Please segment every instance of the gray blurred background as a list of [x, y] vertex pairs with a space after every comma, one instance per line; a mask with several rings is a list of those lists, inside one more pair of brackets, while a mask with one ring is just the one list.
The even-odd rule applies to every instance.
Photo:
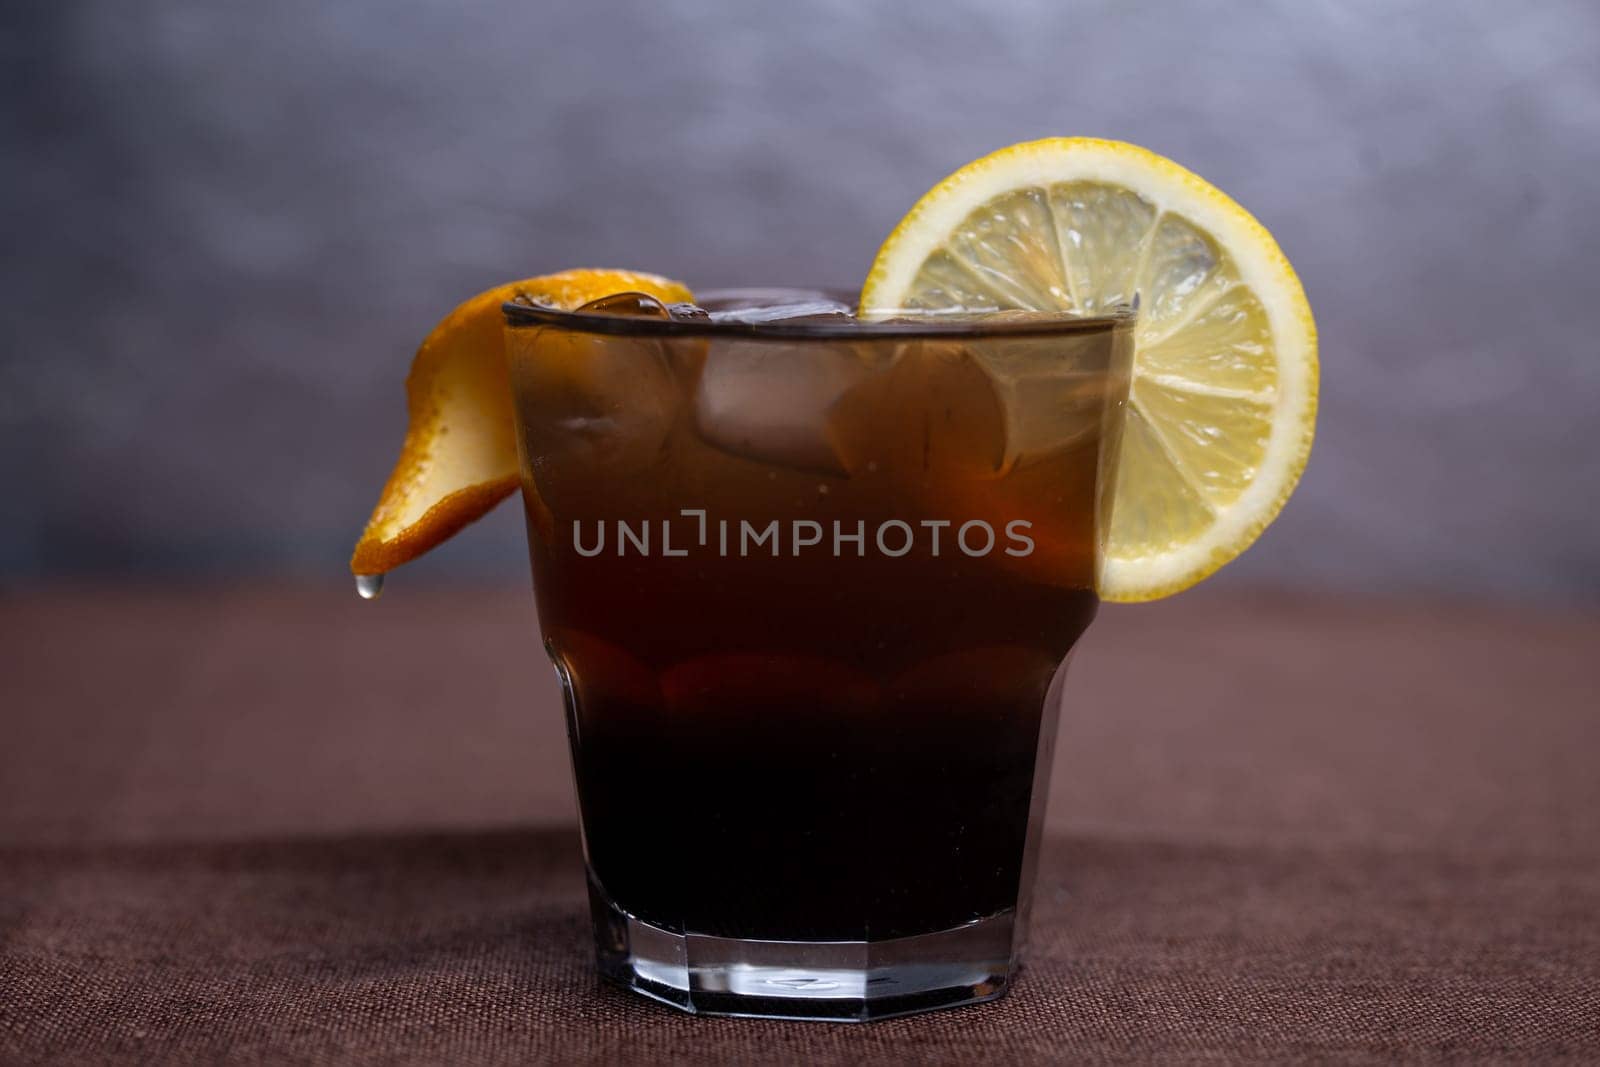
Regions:
[[[1322, 330], [1323, 389], [1318, 439], [1305, 480], [1278, 524], [1216, 582], [1600, 602], [1600, 215], [1600, 9], [1590, 0], [1525, 4], [1289, 2], [1236, 5], [929, 0], [924, 2], [470, 4], [303, 0], [254, 5], [144, 1], [7, 4], [0, 56], [5, 345], [0, 364], [0, 577], [292, 575], [343, 583], [346, 555], [387, 472], [404, 424], [402, 381], [414, 345], [457, 300], [506, 279], [577, 265], [630, 266], [670, 273], [697, 287], [754, 282], [857, 286], [880, 240], [922, 191], [961, 163], [1008, 143], [1058, 133], [1129, 139], [1175, 158], [1229, 191], [1273, 230], [1305, 281]], [[527, 580], [519, 515], [509, 506], [411, 571], [419, 581], [465, 576]]]

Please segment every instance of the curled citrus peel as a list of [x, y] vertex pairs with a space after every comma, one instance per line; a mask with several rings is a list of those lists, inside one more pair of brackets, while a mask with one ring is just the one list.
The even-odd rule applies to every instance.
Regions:
[[482, 292], [459, 305], [433, 329], [415, 354], [406, 383], [409, 421], [401, 452], [350, 560], [355, 575], [380, 575], [426, 553], [484, 514], [516, 489], [519, 480], [514, 411], [502, 336], [502, 304], [523, 297], [558, 308], [573, 309], [602, 297], [629, 291], [645, 292], [667, 303], [692, 301], [687, 287], [653, 274], [614, 270], [578, 269], [526, 279]]

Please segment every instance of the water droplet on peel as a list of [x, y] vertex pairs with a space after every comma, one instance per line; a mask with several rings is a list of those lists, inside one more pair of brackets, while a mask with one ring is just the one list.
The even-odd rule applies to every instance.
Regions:
[[384, 583], [384, 574], [355, 575], [355, 581], [357, 593], [362, 599], [369, 600], [376, 599], [381, 596]]

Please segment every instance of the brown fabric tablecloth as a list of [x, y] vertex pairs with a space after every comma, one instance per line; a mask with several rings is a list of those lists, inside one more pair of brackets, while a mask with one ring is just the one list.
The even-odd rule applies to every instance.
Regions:
[[1070, 678], [1028, 965], [1011, 995], [993, 1004], [859, 1026], [690, 1018], [600, 985], [594, 977], [558, 698], [525, 590], [427, 590], [399, 583], [376, 605], [337, 590], [33, 591], [0, 596], [0, 1062], [619, 1062], [1600, 1061], [1600, 617], [1398, 602], [1192, 594], [1145, 608], [1105, 608]]

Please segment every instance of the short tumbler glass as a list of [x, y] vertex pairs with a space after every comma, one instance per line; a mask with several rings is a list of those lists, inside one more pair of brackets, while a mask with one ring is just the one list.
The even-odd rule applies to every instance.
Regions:
[[[1005, 315], [761, 323], [576, 312], [509, 303], [506, 329], [534, 583], [544, 641], [564, 689], [600, 973], [685, 1011], [797, 1018], [862, 1020], [994, 998], [1013, 981], [1025, 932], [1065, 662], [1096, 611], [1095, 580], [1127, 390], [1132, 318]], [[714, 311], [738, 296], [702, 300]]]

